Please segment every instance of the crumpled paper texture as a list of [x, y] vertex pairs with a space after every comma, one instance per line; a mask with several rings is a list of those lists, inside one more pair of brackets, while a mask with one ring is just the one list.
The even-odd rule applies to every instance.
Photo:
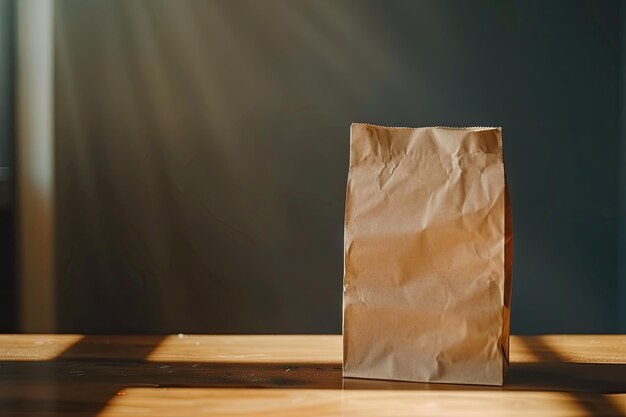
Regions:
[[512, 246], [510, 206], [505, 180], [501, 128], [393, 128], [356, 123], [351, 126], [350, 164], [346, 198], [343, 308], [344, 376], [351, 377], [431, 382], [502, 385], [508, 365], [508, 352]]

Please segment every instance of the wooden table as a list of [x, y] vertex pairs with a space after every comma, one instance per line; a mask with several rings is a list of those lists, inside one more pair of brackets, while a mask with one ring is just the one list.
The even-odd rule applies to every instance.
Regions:
[[341, 379], [341, 336], [91, 336], [69, 335], [0, 335], [0, 416], [124, 416], [135, 415], [158, 416], [170, 415], [191, 416], [434, 416], [438, 415], [461, 416], [626, 416], [626, 335], [511, 337], [511, 369], [505, 387], [491, 387]]

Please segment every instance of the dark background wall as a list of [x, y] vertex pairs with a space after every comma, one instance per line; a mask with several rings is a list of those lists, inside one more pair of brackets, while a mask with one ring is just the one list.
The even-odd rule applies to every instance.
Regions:
[[619, 263], [618, 261], [619, 275], [618, 280], [620, 285], [618, 302], [620, 313], [619, 326], [621, 332], [626, 332], [626, 216], [623, 214], [626, 213], [626, 2], [622, 0], [620, 4], [620, 71], [621, 75], [620, 82], [620, 98], [619, 102], [620, 112], [620, 135], [621, 143], [619, 167], [620, 175], [620, 187], [619, 232], [618, 253]]
[[15, 228], [14, 168], [14, 73], [15, 15], [14, 4], [12, 0], [0, 0], [0, 332], [17, 332], [17, 278], [15, 272]]
[[341, 332], [343, 204], [348, 160], [348, 129], [352, 120], [403, 126], [448, 125], [496, 125], [504, 128], [506, 166], [513, 202], [515, 248], [512, 326], [515, 333], [570, 332], [615, 332], [619, 330], [618, 232], [620, 133], [620, 30], [618, 1], [217, 1], [57, 0], [56, 5], [55, 62], [59, 331], [86, 332]]

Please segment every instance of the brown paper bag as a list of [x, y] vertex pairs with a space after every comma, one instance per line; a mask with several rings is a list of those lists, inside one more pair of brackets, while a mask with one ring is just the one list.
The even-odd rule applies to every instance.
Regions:
[[345, 247], [343, 307], [344, 377], [352, 377], [432, 382], [502, 385], [508, 364], [508, 352], [512, 246], [510, 213], [504, 170], [500, 128], [394, 128], [354, 123], [351, 127], [351, 143], [345, 219]]

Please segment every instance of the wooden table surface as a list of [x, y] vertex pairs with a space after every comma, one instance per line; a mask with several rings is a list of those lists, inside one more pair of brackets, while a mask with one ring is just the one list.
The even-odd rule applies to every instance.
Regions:
[[505, 387], [493, 387], [344, 379], [341, 374], [342, 342], [340, 336], [92, 336], [69, 335], [0, 335], [0, 416], [126, 416], [135, 415], [158, 416], [413, 416], [596, 416], [601, 415], [626, 416], [626, 335], [511, 337], [511, 367]]

